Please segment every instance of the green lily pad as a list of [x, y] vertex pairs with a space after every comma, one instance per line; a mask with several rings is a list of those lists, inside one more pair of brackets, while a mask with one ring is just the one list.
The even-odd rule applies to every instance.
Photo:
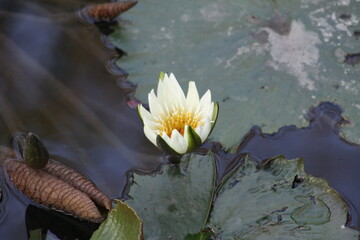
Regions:
[[95, 231], [90, 240], [117, 240], [121, 239], [134, 240], [140, 240], [144, 239], [142, 231], [142, 222], [133, 209], [132, 209], [126, 204], [120, 201], [118, 201], [115, 209], [111, 210], [106, 220], [100, 225], [99, 229]]
[[243, 164], [224, 182], [219, 191], [211, 215], [210, 224], [216, 232], [222, 232], [222, 239], [288, 239], [359, 239], [359, 232], [344, 226], [347, 219], [347, 209], [346, 205], [339, 195], [331, 188], [325, 180], [311, 176], [305, 173], [302, 159], [287, 160], [282, 157], [278, 157], [267, 162], [259, 167], [251, 158], [246, 158]]
[[161, 173], [151, 176], [145, 176], [134, 174], [134, 182], [130, 189], [129, 195], [133, 198], [125, 202], [135, 209], [144, 222], [144, 233], [145, 239], [159, 240], [164, 239], [208, 239], [219, 238], [224, 240], [247, 239], [350, 239], [358, 239], [360, 235], [358, 231], [345, 227], [348, 210], [344, 201], [328, 184], [325, 180], [304, 173], [303, 159], [288, 160], [278, 157], [270, 160], [259, 166], [255, 161], [248, 157], [227, 177], [221, 181], [219, 186], [215, 186], [214, 181], [216, 177], [214, 159], [211, 151], [207, 156], [191, 155], [186, 155], [187, 159], [182, 161], [180, 165], [163, 165]]
[[294, 124], [300, 127], [308, 125], [304, 115], [309, 107], [323, 101], [334, 101], [346, 109], [345, 116], [353, 123], [342, 130], [349, 140], [359, 143], [360, 129], [359, 125], [360, 113], [360, 83], [358, 79], [360, 72], [360, 65], [352, 66], [343, 62], [345, 53], [359, 53], [360, 41], [352, 34], [360, 20], [360, 5], [354, 1], [292, 1], [280, 0], [274, 1], [252, 0], [176, 1], [144, 0], [122, 17], [131, 23], [119, 29], [111, 37], [112, 42], [127, 52], [128, 56], [118, 60], [118, 65], [129, 73], [129, 80], [138, 84], [136, 95], [142, 102], [147, 102], [147, 92], [156, 87], [158, 74], [162, 71], [173, 72], [183, 87], [187, 87], [187, 81], [195, 80], [201, 95], [208, 89], [212, 90], [213, 99], [220, 102], [219, 120], [210, 137], [228, 147], [236, 146], [252, 125], [260, 125], [265, 132], [273, 132], [283, 125]]
[[29, 240], [42, 240], [43, 238], [42, 229], [37, 229], [30, 231], [30, 233]]
[[[144, 222], [144, 231], [145, 239], [159, 240], [168, 239], [182, 239], [188, 234], [194, 234], [199, 232], [206, 224], [213, 196], [215, 177], [215, 164], [214, 159], [210, 156], [193, 156], [190, 161], [182, 161], [181, 165], [162, 165], [162, 173], [155, 176], [145, 176], [134, 174], [134, 183], [131, 187], [129, 195], [133, 198], [125, 202], [135, 209]], [[190, 157], [192, 155], [185, 155], [184, 158]]]
[[209, 228], [201, 230], [199, 233], [193, 234], [189, 234], [185, 236], [184, 240], [212, 240], [215, 235], [215, 234], [212, 229]]

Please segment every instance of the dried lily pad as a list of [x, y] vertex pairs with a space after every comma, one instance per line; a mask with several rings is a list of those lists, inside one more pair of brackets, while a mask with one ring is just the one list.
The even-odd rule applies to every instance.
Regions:
[[[134, 208], [144, 222], [144, 231], [145, 239], [157, 239], [161, 240], [170, 238], [181, 239], [185, 237], [188, 233], [194, 234], [199, 232], [205, 225], [207, 220], [213, 196], [215, 176], [215, 164], [214, 159], [210, 156], [193, 156], [189, 162], [183, 160], [181, 166], [175, 165], [163, 165], [161, 173], [154, 176], [142, 176], [134, 173], [134, 183], [131, 187], [129, 194], [132, 199], [125, 202]], [[189, 157], [192, 155], [186, 155], [183, 157]]]
[[219, 191], [209, 222], [216, 232], [220, 232], [223, 239], [266, 239], [270, 240], [287, 239], [359, 239], [359, 232], [344, 226], [347, 219], [347, 206], [339, 195], [331, 188], [325, 180], [304, 173], [303, 159], [287, 160], [281, 157], [270, 160], [260, 167], [252, 160], [247, 157], [242, 165], [224, 182]]

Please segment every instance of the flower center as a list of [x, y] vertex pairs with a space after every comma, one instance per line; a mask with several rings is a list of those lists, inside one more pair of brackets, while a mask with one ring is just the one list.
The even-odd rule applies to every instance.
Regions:
[[204, 121], [201, 121], [200, 117], [198, 113], [189, 112], [184, 110], [183, 108], [180, 108], [170, 113], [158, 120], [158, 125], [157, 134], [161, 135], [162, 133], [166, 133], [168, 137], [171, 137], [172, 132], [175, 128], [183, 137], [185, 130], [185, 126], [188, 125], [194, 129], [196, 129], [199, 125], [202, 126], [204, 125]]

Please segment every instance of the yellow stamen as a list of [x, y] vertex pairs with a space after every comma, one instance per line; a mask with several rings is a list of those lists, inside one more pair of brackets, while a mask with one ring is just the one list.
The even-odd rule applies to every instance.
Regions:
[[157, 134], [162, 135], [162, 133], [166, 133], [168, 137], [171, 137], [172, 132], [175, 128], [183, 137], [185, 130], [185, 126], [188, 125], [194, 129], [196, 129], [199, 125], [202, 126], [204, 125], [204, 121], [201, 121], [199, 114], [189, 111], [185, 111], [184, 107], [178, 107], [178, 108], [162, 117], [161, 119], [158, 119], [158, 125]]

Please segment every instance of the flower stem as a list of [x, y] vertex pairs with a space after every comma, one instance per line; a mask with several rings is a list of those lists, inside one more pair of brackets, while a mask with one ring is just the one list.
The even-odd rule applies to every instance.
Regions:
[[181, 159], [183, 155], [167, 155], [168, 162], [171, 164], [179, 164], [181, 161]]

